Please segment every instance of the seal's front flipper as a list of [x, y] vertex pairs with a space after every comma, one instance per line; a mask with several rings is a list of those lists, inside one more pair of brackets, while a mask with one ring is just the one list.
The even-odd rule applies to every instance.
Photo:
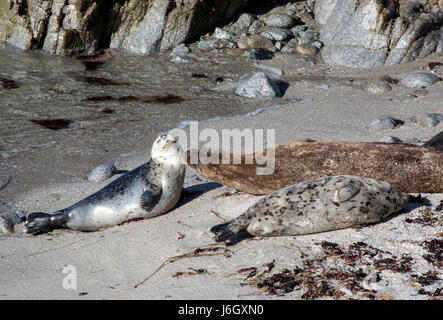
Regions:
[[443, 131], [433, 137], [422, 146], [426, 147], [430, 147], [443, 152]]
[[156, 205], [159, 201], [161, 197], [162, 193], [162, 189], [156, 186], [157, 185], [150, 184], [140, 197], [139, 204], [141, 208], [148, 212], [150, 212]]
[[42, 213], [36, 212], [38, 213], [31, 213], [27, 218], [25, 224], [25, 232], [29, 234], [38, 234], [48, 232], [56, 228], [61, 227], [68, 222], [69, 216], [67, 213], [60, 213], [50, 214]]

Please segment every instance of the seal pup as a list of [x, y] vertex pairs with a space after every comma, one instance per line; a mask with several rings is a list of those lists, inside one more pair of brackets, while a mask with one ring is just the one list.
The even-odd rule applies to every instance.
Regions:
[[177, 203], [181, 194], [185, 173], [185, 164], [181, 156], [181, 149], [175, 136], [165, 134], [160, 136], [154, 141], [151, 151], [151, 160], [120, 177], [92, 195], [63, 210], [58, 211], [53, 214], [39, 213], [30, 213], [25, 224], [26, 233], [33, 234], [46, 232], [58, 227], [65, 226], [73, 230], [92, 231], [122, 223], [136, 218], [152, 218], [170, 211]]
[[339, 176], [331, 176], [304, 182], [290, 186], [274, 192], [259, 200], [238, 217], [230, 222], [218, 225], [212, 228], [211, 232], [215, 234], [215, 240], [218, 242], [227, 240], [240, 233], [247, 232], [252, 235], [265, 237], [278, 236], [292, 236], [316, 233], [346, 228], [357, 225], [375, 223], [404, 208], [407, 202], [411, 200], [412, 196], [403, 193], [391, 185], [383, 181], [355, 176], [341, 175]]
[[[203, 163], [199, 160], [197, 164], [191, 162], [190, 154], [194, 151], [188, 151], [188, 163], [198, 174], [214, 181], [246, 193], [258, 195], [268, 194], [280, 189], [297, 183], [327, 176], [344, 175], [351, 175], [367, 177], [388, 182], [403, 192], [412, 193], [443, 193], [443, 152], [437, 150], [433, 147], [426, 147], [407, 144], [396, 144], [376, 142], [322, 142], [294, 140], [287, 143], [278, 145], [271, 149], [275, 156], [275, 168], [273, 173], [268, 175], [257, 175], [257, 168], [263, 167], [255, 161], [271, 150], [270, 148], [248, 155], [227, 154], [220, 150], [212, 151], [218, 154], [218, 163]], [[223, 159], [232, 159], [236, 157], [241, 158], [226, 164], [222, 163]], [[441, 142], [441, 133], [429, 141], [435, 139]], [[253, 164], [246, 164], [245, 159], [253, 159]]]

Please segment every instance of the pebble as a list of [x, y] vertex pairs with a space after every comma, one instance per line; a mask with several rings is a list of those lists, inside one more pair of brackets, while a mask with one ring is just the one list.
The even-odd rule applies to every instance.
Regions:
[[246, 51], [242, 56], [245, 58], [256, 60], [267, 60], [272, 59], [274, 54], [272, 51], [262, 48], [254, 48], [249, 51]]
[[238, 38], [235, 34], [226, 30], [217, 27], [214, 32], [213, 37], [214, 37], [218, 39], [230, 40], [230, 41], [234, 40]]
[[170, 61], [176, 63], [186, 63], [195, 62], [196, 60], [196, 59], [189, 56], [176, 55], [171, 57]]
[[61, 199], [61, 195], [58, 193], [52, 193], [47, 196], [47, 201], [51, 203], [53, 203], [59, 201]]
[[172, 56], [176, 56], [178, 55], [182, 56], [187, 55], [190, 51], [190, 50], [185, 44], [181, 44], [175, 47], [174, 47], [170, 55]]
[[283, 74], [284, 73], [282, 69], [277, 68], [261, 64], [259, 64], [255, 62], [253, 62], [253, 66], [261, 69], [267, 72], [272, 74], [272, 75], [277, 77], [281, 77]]
[[251, 35], [249, 36], [240, 38], [237, 42], [238, 47], [241, 49], [245, 49], [262, 48], [270, 50], [275, 50], [274, 44], [271, 40], [266, 38], [261, 35]]
[[244, 13], [240, 15], [236, 22], [237, 29], [241, 30], [245, 30], [249, 28], [254, 22], [256, 19], [257, 18], [253, 15], [248, 13]]
[[410, 119], [411, 121], [420, 125], [421, 126], [430, 128], [436, 126], [441, 122], [439, 121], [443, 121], [443, 115], [439, 114], [431, 113], [421, 113], [421, 114], [414, 116]]
[[382, 137], [379, 141], [379, 142], [388, 143], [400, 143], [404, 142], [400, 139], [396, 137], [392, 136], [386, 136]]
[[299, 54], [312, 56], [316, 55], [319, 51], [320, 50], [316, 47], [307, 43], [302, 43], [297, 45], [296, 50]]
[[270, 78], [263, 72], [256, 72], [252, 73], [248, 73], [242, 76], [239, 81], [235, 93], [240, 96], [251, 98], [272, 98], [281, 96], [281, 92], [279, 88], [274, 81]]
[[287, 30], [279, 28], [270, 28], [260, 33], [260, 35], [261, 35], [271, 40], [278, 41], [283, 41], [289, 38], [289, 33]]
[[106, 180], [113, 176], [117, 171], [116, 167], [114, 165], [110, 164], [104, 164], [99, 166], [92, 170], [90, 174], [88, 176], [88, 181], [93, 182], [101, 182]]
[[326, 90], [330, 89], [331, 85], [329, 84], [322, 84], [318, 87], [322, 90]]
[[441, 80], [440, 78], [431, 73], [419, 72], [415, 73], [411, 73], [406, 75], [401, 79], [400, 83], [404, 86], [409, 88], [418, 89], [425, 88], [436, 83], [437, 82]]
[[256, 20], [250, 25], [248, 31], [252, 33], [255, 33], [260, 31], [266, 24], [261, 20]]
[[271, 27], [290, 28], [296, 23], [296, 20], [289, 15], [288, 14], [280, 13], [276, 13], [274, 14], [269, 14], [266, 19], [266, 25]]
[[375, 80], [366, 84], [364, 89], [368, 92], [377, 94], [384, 93], [388, 92], [392, 90], [392, 86], [386, 81], [382, 80]]
[[370, 122], [367, 126], [368, 129], [376, 130], [395, 129], [398, 125], [402, 124], [402, 122], [391, 117], [391, 116], [387, 115], [383, 115], [376, 118]]

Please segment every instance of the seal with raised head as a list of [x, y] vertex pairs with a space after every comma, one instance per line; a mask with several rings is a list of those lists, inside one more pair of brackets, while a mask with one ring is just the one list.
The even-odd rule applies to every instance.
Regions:
[[170, 211], [177, 203], [181, 194], [185, 173], [185, 164], [181, 156], [181, 150], [179, 144], [173, 135], [160, 135], [154, 142], [151, 151], [151, 160], [118, 178], [97, 192], [69, 207], [51, 214], [41, 213], [30, 213], [25, 224], [26, 233], [33, 234], [46, 232], [58, 227], [66, 226], [71, 229], [85, 231], [92, 231], [120, 224], [127, 221], [139, 218], [152, 218]]
[[291, 236], [309, 234], [347, 228], [353, 226], [375, 223], [404, 208], [407, 202], [411, 200], [412, 196], [405, 194], [386, 182], [357, 176], [342, 175], [340, 176], [333, 176], [307, 181], [287, 187], [269, 194], [252, 205], [241, 215], [230, 222], [218, 225], [211, 229], [217, 242], [227, 240], [240, 233], [246, 232], [255, 236]]

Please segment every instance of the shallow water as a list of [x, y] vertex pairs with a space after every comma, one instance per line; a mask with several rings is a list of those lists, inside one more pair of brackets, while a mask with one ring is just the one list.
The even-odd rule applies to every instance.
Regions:
[[[233, 86], [242, 74], [253, 69], [252, 64], [239, 57], [199, 53], [194, 55], [198, 62], [187, 64], [175, 64], [168, 61], [169, 55], [143, 56], [125, 54], [120, 52], [110, 52], [114, 57], [95, 70], [87, 71], [80, 60], [66, 57], [52, 56], [39, 52], [25, 52], [0, 45], [0, 78], [13, 79], [19, 88], [13, 89], [0, 88], [0, 189], [0, 209], [10, 207], [13, 197], [39, 185], [57, 181], [74, 181], [82, 178], [96, 166], [103, 163], [113, 163], [119, 155], [149, 149], [156, 134], [173, 128], [187, 120], [198, 120], [244, 114], [265, 106], [282, 103], [283, 99], [257, 101], [236, 96], [233, 92]], [[59, 130], [51, 130], [29, 120], [62, 119], [71, 121], [67, 127]], [[170, 94], [183, 98], [182, 102], [175, 103], [143, 102], [135, 99]], [[95, 101], [83, 101], [88, 98], [110, 96], [113, 100]], [[117, 100], [122, 97], [128, 101]], [[101, 111], [107, 108], [107, 113]]]

